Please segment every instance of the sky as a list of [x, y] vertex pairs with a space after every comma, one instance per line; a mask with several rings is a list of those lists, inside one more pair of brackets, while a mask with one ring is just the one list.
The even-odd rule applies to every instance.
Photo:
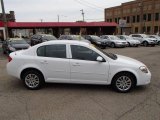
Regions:
[[[9, 13], [9, 11], [15, 11], [16, 21], [19, 22], [41, 22], [39, 21], [48, 22], [57, 22], [58, 20], [58, 15], [59, 17], [59, 21], [62, 22], [73, 22], [78, 21], [83, 19], [81, 10], [83, 9], [84, 13], [84, 17], [85, 21], [89, 22], [96, 21], [104, 21], [104, 9], [106, 8], [120, 5], [122, 3], [131, 1], [133, 0], [2, 0], [4, 1], [5, 11], [7, 13]], [[2, 12], [1, 10], [1, 6], [0, 8], [0, 12]]]

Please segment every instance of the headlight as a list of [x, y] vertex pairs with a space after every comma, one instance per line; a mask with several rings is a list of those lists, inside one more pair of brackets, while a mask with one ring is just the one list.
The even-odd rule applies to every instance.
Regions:
[[148, 73], [148, 69], [144, 66], [139, 67], [139, 69], [144, 73]]
[[9, 47], [9, 50], [14, 52], [15, 50], [16, 52], [16, 49], [12, 47]]

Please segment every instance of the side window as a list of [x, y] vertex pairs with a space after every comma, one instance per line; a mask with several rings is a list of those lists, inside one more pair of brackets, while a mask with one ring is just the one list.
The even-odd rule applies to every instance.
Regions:
[[44, 56], [49, 57], [62, 58], [66, 58], [66, 45], [50, 45], [46, 46], [46, 55]]
[[105, 39], [108, 39], [108, 36], [105, 36]]
[[97, 57], [99, 56], [101, 56], [92, 50], [88, 48], [81, 46], [75, 45], [71, 45], [72, 57], [72, 59], [85, 60], [92, 61], [96, 61]]
[[40, 56], [46, 57], [61, 58], [66, 58], [66, 45], [61, 45], [55, 44], [57, 45], [48, 45], [40, 47], [37, 49], [37, 55]]
[[45, 46], [42, 46], [38, 48], [37, 51], [37, 56], [44, 56], [45, 58]]

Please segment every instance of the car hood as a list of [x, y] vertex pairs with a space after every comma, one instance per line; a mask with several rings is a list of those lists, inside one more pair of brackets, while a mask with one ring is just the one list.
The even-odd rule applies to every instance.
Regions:
[[31, 45], [27, 44], [12, 44], [11, 46], [16, 49], [21, 48], [21, 49], [25, 49], [29, 47]]
[[132, 39], [127, 39], [127, 41], [134, 43], [138, 43], [136, 42], [140, 43], [138, 42], [140, 41]]
[[141, 62], [137, 60], [126, 56], [118, 55], [117, 56], [118, 59], [117, 60], [119, 63], [125, 65], [123, 64], [130, 66], [136, 66], [134, 67], [138, 66], [137, 67], [143, 66], [147, 66], [145, 65]]
[[156, 41], [156, 39], [152, 38], [144, 38], [145, 40], [152, 41]]

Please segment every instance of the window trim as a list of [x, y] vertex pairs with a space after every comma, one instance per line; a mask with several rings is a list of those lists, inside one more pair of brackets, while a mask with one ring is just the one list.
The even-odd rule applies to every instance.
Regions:
[[[36, 55], [39, 57], [51, 58], [58, 59], [68, 59], [68, 52], [67, 54], [68, 49], [67, 44], [52, 44], [50, 45], [46, 45], [40, 46], [36, 49]], [[54, 57], [50, 57], [46, 56], [46, 46], [51, 46], [51, 45], [65, 45], [66, 51], [66, 58]], [[45, 56], [39, 56], [38, 53], [38, 49], [42, 47], [44, 47], [45, 52], [44, 55]]]
[[99, 62], [95, 60], [96, 61], [91, 60], [87, 60], [77, 59], [73, 59], [72, 57], [72, 53], [71, 46], [79, 46], [87, 48], [95, 52], [101, 57], [102, 57], [104, 61], [102, 62], [106, 62], [107, 60], [102, 56], [104, 55], [102, 55], [98, 52], [94, 50], [89, 47], [75, 44], [70, 44], [69, 47], [70, 59], [75, 60], [85, 61], [94, 62]]

